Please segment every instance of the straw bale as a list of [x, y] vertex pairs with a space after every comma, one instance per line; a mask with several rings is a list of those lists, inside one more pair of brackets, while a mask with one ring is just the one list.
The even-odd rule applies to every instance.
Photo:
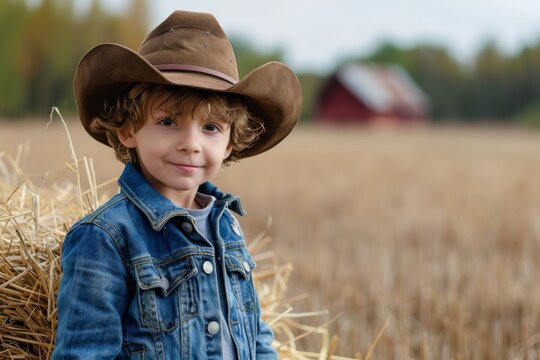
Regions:
[[[61, 277], [60, 259], [62, 242], [68, 228], [80, 217], [93, 211], [106, 197], [102, 189], [114, 183], [114, 179], [106, 184], [96, 185], [91, 159], [75, 157], [74, 147], [70, 140], [71, 162], [66, 164], [66, 177], [75, 180], [61, 184], [54, 184], [48, 187], [36, 186], [20, 168], [15, 160], [6, 153], [0, 152], [0, 359], [11, 359], [40, 360], [49, 359], [53, 349], [57, 319], [56, 295]], [[331, 338], [325, 324], [315, 327], [301, 324], [301, 319], [326, 315], [326, 312], [294, 313], [291, 304], [296, 298], [286, 298], [288, 280], [293, 270], [291, 265], [281, 263], [276, 255], [267, 248], [271, 239], [262, 234], [250, 242], [249, 247], [259, 265], [254, 277], [256, 287], [260, 295], [263, 317], [272, 327], [276, 335], [275, 345], [282, 359], [344, 359], [333, 355], [338, 338]], [[319, 336], [322, 347], [317, 351], [308, 351], [297, 348], [297, 340], [307, 336]]]

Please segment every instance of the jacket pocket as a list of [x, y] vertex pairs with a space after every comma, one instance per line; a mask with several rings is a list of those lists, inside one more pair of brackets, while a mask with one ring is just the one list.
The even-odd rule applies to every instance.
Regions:
[[232, 250], [228, 250], [225, 254], [225, 263], [230, 284], [236, 298], [239, 309], [242, 311], [250, 313], [255, 310], [255, 291], [252, 280], [252, 273], [256, 266], [255, 262], [244, 246], [243, 248]]
[[142, 346], [134, 345], [129, 344], [131, 343], [124, 342], [123, 345], [124, 353], [125, 353], [123, 357], [124, 357], [125, 359], [126, 355], [129, 360], [144, 360], [145, 358], [145, 351], [143, 347]]
[[180, 324], [190, 320], [197, 315], [196, 294], [196, 282], [194, 277], [198, 272], [194, 259], [190, 256], [164, 262], [150, 262], [140, 263], [134, 267], [137, 285], [139, 308], [142, 324], [153, 329], [169, 332], [177, 328]]

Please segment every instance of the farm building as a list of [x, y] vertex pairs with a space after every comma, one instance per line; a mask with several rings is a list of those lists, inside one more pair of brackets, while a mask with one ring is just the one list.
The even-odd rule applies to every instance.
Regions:
[[314, 111], [314, 118], [316, 122], [335, 123], [363, 123], [386, 122], [399, 123], [425, 121], [429, 115], [429, 101], [426, 95], [402, 67], [394, 65], [358, 64], [348, 64], [336, 71], [323, 85], [319, 92]]

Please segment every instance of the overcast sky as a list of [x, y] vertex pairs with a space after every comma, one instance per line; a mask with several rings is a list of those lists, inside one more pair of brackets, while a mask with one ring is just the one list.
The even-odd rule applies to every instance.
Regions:
[[[464, 61], [474, 55], [480, 46], [488, 39], [492, 39], [506, 52], [515, 52], [524, 45], [540, 42], [540, 0], [372, 0], [207, 0], [151, 0], [151, 27], [155, 26], [176, 9], [212, 12], [216, 16], [229, 36], [241, 36], [263, 48], [282, 48], [285, 54], [285, 61], [297, 70], [328, 70], [341, 58], [368, 54], [382, 39], [392, 40], [405, 47], [422, 41], [445, 46], [456, 56]], [[103, 3], [120, 10], [126, 0], [108, 0]]]

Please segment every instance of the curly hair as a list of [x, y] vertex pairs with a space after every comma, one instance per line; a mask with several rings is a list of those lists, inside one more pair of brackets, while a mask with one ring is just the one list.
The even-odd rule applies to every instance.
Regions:
[[141, 83], [135, 85], [123, 96], [119, 98], [112, 104], [106, 102], [101, 116], [94, 118], [90, 126], [94, 132], [105, 134], [109, 144], [114, 150], [117, 159], [124, 163], [130, 162], [138, 165], [136, 151], [123, 145], [117, 135], [119, 131], [129, 126], [136, 133], [144, 124], [146, 117], [157, 109], [170, 112], [173, 118], [183, 118], [194, 116], [196, 112], [202, 111], [202, 116], [209, 118], [219, 118], [229, 123], [231, 127], [230, 143], [232, 147], [232, 153], [223, 162], [224, 167], [237, 160], [241, 155], [242, 151], [253, 145], [265, 130], [262, 121], [250, 113], [243, 98], [239, 96], [181, 87]]

